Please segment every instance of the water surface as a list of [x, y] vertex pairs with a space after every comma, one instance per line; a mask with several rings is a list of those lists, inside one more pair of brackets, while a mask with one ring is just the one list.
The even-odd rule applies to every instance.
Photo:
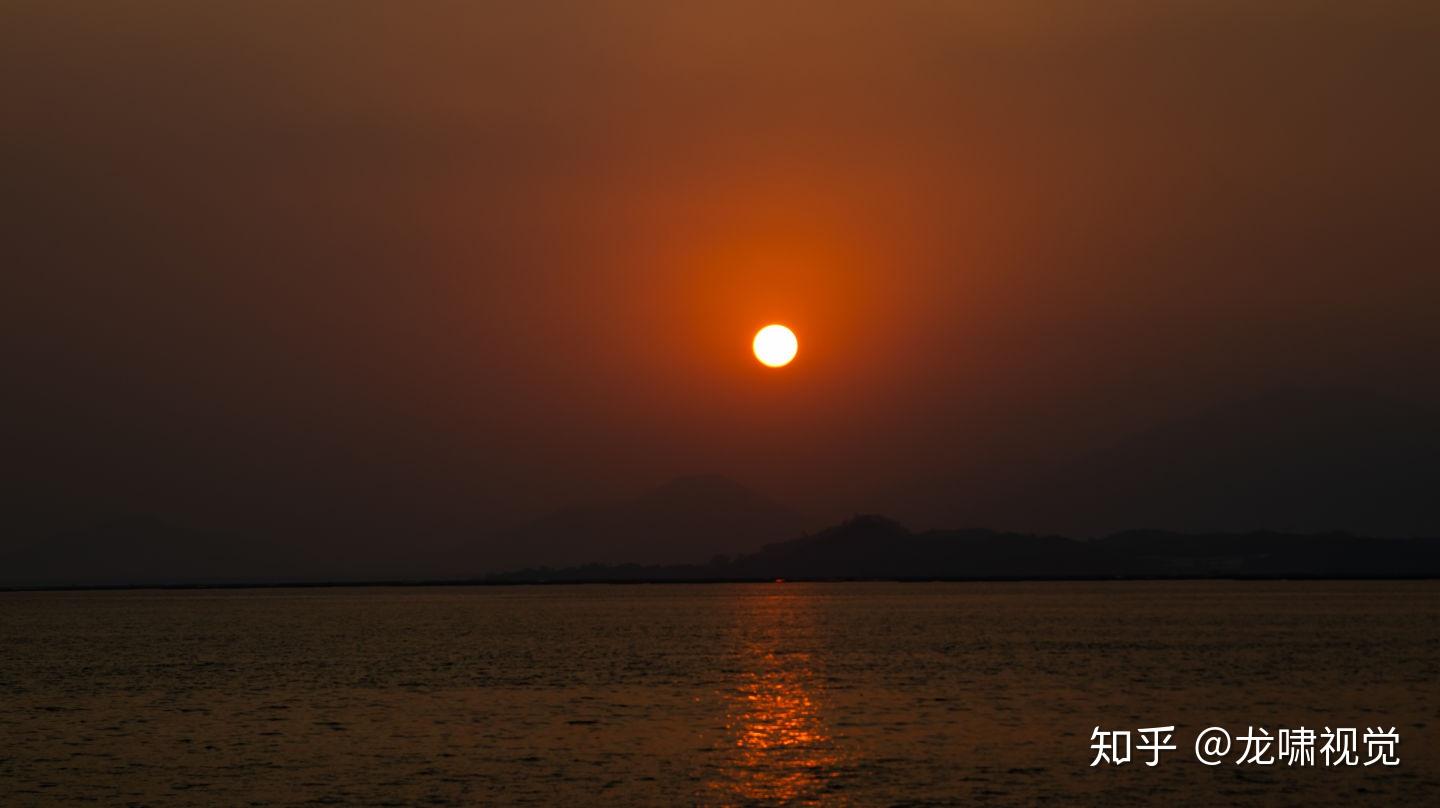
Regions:
[[[0, 805], [78, 801], [150, 805], [801, 804], [1111, 804], [1432, 803], [1440, 799], [1440, 763], [1434, 730], [1440, 719], [1440, 584], [1433, 582], [1120, 582], [1111, 583], [811, 584], [0, 593]], [[1326, 725], [1398, 727], [1401, 767], [1348, 769], [1200, 766], [1186, 744], [1205, 725]], [[1155, 767], [1091, 768], [1090, 729], [1174, 724], [1181, 747]]]

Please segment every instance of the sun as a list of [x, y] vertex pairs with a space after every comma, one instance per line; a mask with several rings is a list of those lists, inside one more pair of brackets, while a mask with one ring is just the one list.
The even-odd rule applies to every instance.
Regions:
[[757, 359], [764, 365], [774, 368], [782, 367], [790, 363], [797, 354], [798, 346], [797, 339], [793, 331], [783, 325], [771, 324], [759, 330], [753, 339], [752, 348]]

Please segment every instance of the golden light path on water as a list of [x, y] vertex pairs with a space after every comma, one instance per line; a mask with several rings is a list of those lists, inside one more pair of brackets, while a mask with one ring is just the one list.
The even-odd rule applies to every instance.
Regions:
[[[743, 658], [748, 669], [741, 675], [739, 684], [727, 692], [728, 710], [726, 733], [736, 752], [725, 779], [710, 784], [719, 797], [746, 803], [783, 804], [816, 804], [834, 799], [827, 788], [840, 772], [843, 759], [828, 727], [816, 682], [814, 662], [809, 651], [787, 650], [779, 640], [786, 632], [766, 633], [744, 645]], [[800, 617], [786, 608], [783, 594], [757, 599], [751, 618], [791, 621]]]

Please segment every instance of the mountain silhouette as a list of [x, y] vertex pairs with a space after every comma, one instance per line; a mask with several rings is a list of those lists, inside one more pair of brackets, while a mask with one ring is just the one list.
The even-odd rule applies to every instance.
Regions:
[[1301, 533], [1342, 530], [1367, 535], [1396, 537], [1440, 534], [1440, 410], [1353, 388], [1333, 389], [1287, 389], [1217, 407], [1136, 434], [1107, 449], [1083, 455], [1048, 472], [1034, 474], [989, 505], [977, 508], [976, 521], [1092, 537], [1139, 526], [1203, 533], [1266, 530]]
[[755, 553], [690, 565], [590, 565], [561, 569], [528, 569], [490, 577], [495, 582], [835, 579], [929, 580], [1202, 577], [1440, 577], [1440, 539], [1375, 539], [1335, 533], [1310, 535], [1267, 533], [1191, 535], [1157, 531], [1130, 531], [1090, 541], [1054, 536], [971, 530], [912, 532], [891, 519], [865, 514], [815, 534], [766, 546]]
[[[720, 475], [683, 476], [626, 500], [565, 509], [508, 530], [464, 526], [454, 534], [471, 536], [457, 547], [392, 540], [379, 550], [355, 543], [340, 528], [318, 535], [254, 537], [186, 529], [152, 518], [97, 519], [89, 527], [35, 535], [14, 549], [0, 549], [0, 585], [182, 583], [195, 582], [390, 579], [457, 579], [522, 568], [573, 568], [583, 564], [687, 567], [694, 575], [726, 577], [700, 562], [719, 554], [740, 554], [726, 575], [792, 577], [954, 577], [1140, 574], [1364, 574], [1396, 574], [1397, 544], [1364, 544], [1379, 554], [1373, 565], [1356, 556], [1357, 536], [1397, 538], [1440, 534], [1440, 411], [1354, 388], [1285, 390], [1208, 409], [1134, 435], [1108, 447], [1023, 476], [1007, 492], [967, 508], [964, 523], [1003, 526], [1014, 532], [946, 531], [916, 534], [876, 516], [788, 543], [808, 526], [797, 513]], [[1079, 546], [1061, 536], [1106, 538]], [[76, 505], [71, 524], [90, 512]]]
[[[1440, 577], [1440, 538], [1389, 539], [1360, 537], [1345, 533], [1295, 534], [1272, 532], [1188, 534], [1154, 530], [1127, 531], [1092, 540], [976, 529], [913, 532], [894, 520], [863, 514], [831, 528], [734, 556], [717, 554], [707, 563], [588, 562], [580, 565], [539, 565], [480, 578], [467, 575], [367, 575], [315, 559], [301, 559], [278, 547], [257, 545], [234, 536], [190, 531], [150, 517], [132, 517], [57, 536], [55, 540], [0, 557], [0, 586], [174, 585], [405, 580], [467, 581], [497, 583], [612, 581], [695, 581], [804, 579], [955, 580], [1264, 577]], [[610, 520], [649, 497], [605, 512]], [[693, 544], [676, 540], [675, 548]]]
[[752, 551], [769, 542], [795, 537], [805, 528], [804, 519], [795, 512], [721, 475], [681, 476], [631, 499], [591, 506], [567, 508], [458, 550], [446, 567], [467, 574], [523, 565], [562, 565], [631, 562], [651, 564], [680, 563], [724, 553]]

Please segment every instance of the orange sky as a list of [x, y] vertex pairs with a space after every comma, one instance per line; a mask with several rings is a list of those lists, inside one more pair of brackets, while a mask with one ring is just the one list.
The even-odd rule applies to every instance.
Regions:
[[[41, 500], [61, 489], [128, 505], [160, 500], [203, 521], [324, 523], [363, 492], [369, 525], [423, 518], [438, 532], [637, 490], [676, 474], [719, 471], [822, 517], [881, 509], [921, 525], [964, 519], [966, 500], [991, 474], [1093, 446], [1179, 413], [1283, 384], [1369, 384], [1432, 400], [1438, 279], [1433, 217], [1440, 199], [1440, 108], [1432, 102], [1440, 19], [1434, 3], [944, 3], [916, 2], [142, 3], [8, 3], [0, 13], [7, 278], [0, 319], [25, 435], [15, 477]], [[753, 330], [772, 320], [792, 325], [801, 339], [801, 357], [782, 373], [762, 371], [748, 354]]]

